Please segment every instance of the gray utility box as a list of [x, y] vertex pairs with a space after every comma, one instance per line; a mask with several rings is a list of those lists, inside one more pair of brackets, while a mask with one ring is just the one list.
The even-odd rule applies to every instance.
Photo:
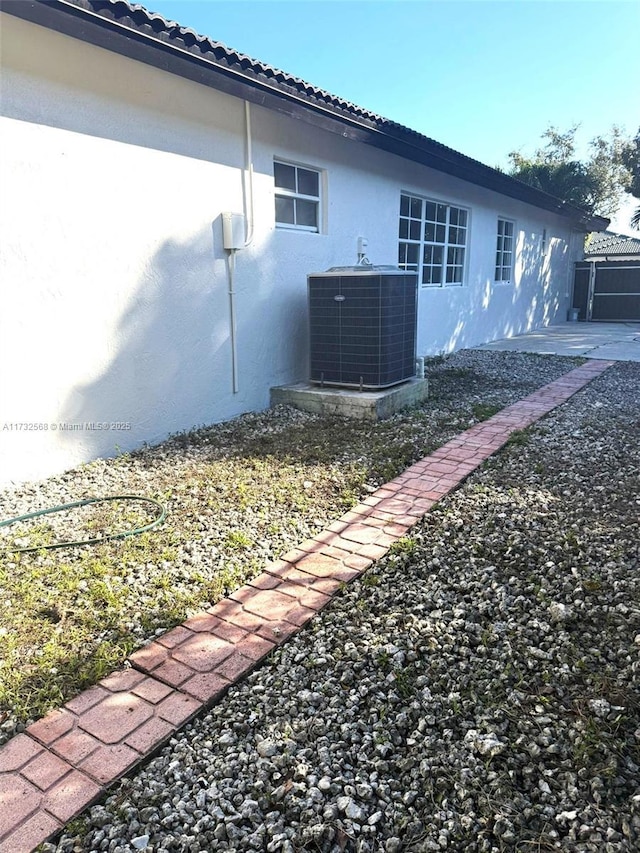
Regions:
[[380, 389], [404, 382], [415, 376], [417, 308], [417, 274], [385, 266], [332, 267], [328, 272], [308, 275], [309, 322], [310, 326], [310, 379], [312, 383], [369, 389]]

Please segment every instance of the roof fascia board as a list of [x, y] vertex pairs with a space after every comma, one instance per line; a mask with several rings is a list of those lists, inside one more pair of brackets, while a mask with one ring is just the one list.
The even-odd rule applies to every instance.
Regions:
[[1, 10], [10, 14], [138, 61], [310, 124], [348, 139], [372, 146], [484, 188], [570, 219], [586, 231], [603, 230], [610, 222], [602, 217], [586, 215], [582, 210], [463, 156], [447, 156], [448, 148], [434, 145], [430, 151], [425, 143], [414, 143], [372, 126], [366, 120], [350, 117], [327, 106], [314, 103], [262, 80], [253, 80], [247, 75], [197, 54], [63, 0], [3, 0]]

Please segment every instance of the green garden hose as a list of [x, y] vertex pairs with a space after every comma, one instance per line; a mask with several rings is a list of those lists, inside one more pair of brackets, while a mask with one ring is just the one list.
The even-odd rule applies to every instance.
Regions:
[[115, 539], [121, 539], [140, 534], [153, 528], [162, 523], [166, 516], [166, 508], [156, 500], [149, 498], [133, 495], [118, 495], [98, 498], [90, 498], [29, 513], [0, 522], [0, 528], [30, 519], [96, 503], [123, 500], [142, 502], [154, 505], [161, 513], [150, 523], [138, 528], [84, 540], [68, 541], [47, 545], [10, 549], [14, 553], [20, 553], [96, 544]]

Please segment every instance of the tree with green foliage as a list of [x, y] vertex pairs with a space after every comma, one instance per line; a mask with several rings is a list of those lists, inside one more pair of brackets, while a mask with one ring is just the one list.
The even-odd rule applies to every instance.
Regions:
[[[629, 174], [629, 179], [624, 188], [627, 193], [640, 200], [640, 127], [634, 139], [626, 146], [622, 156], [623, 162]], [[632, 227], [640, 230], [640, 204], [636, 209], [633, 215], [630, 223]]]
[[608, 136], [598, 136], [591, 140], [589, 157], [584, 163], [575, 157], [575, 138], [579, 125], [575, 124], [563, 132], [550, 125], [541, 137], [547, 142], [535, 151], [532, 157], [527, 157], [516, 151], [509, 153], [511, 164], [510, 175], [591, 213], [606, 216], [612, 215], [619, 207], [622, 193], [629, 179], [629, 169], [623, 157], [630, 144], [618, 127], [613, 126]]

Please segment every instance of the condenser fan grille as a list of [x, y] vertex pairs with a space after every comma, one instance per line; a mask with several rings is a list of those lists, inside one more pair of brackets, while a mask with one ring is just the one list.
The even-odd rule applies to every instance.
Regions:
[[417, 301], [417, 275], [393, 270], [346, 269], [308, 276], [310, 332], [310, 380], [314, 383], [371, 389], [379, 389], [403, 382], [415, 376]]

